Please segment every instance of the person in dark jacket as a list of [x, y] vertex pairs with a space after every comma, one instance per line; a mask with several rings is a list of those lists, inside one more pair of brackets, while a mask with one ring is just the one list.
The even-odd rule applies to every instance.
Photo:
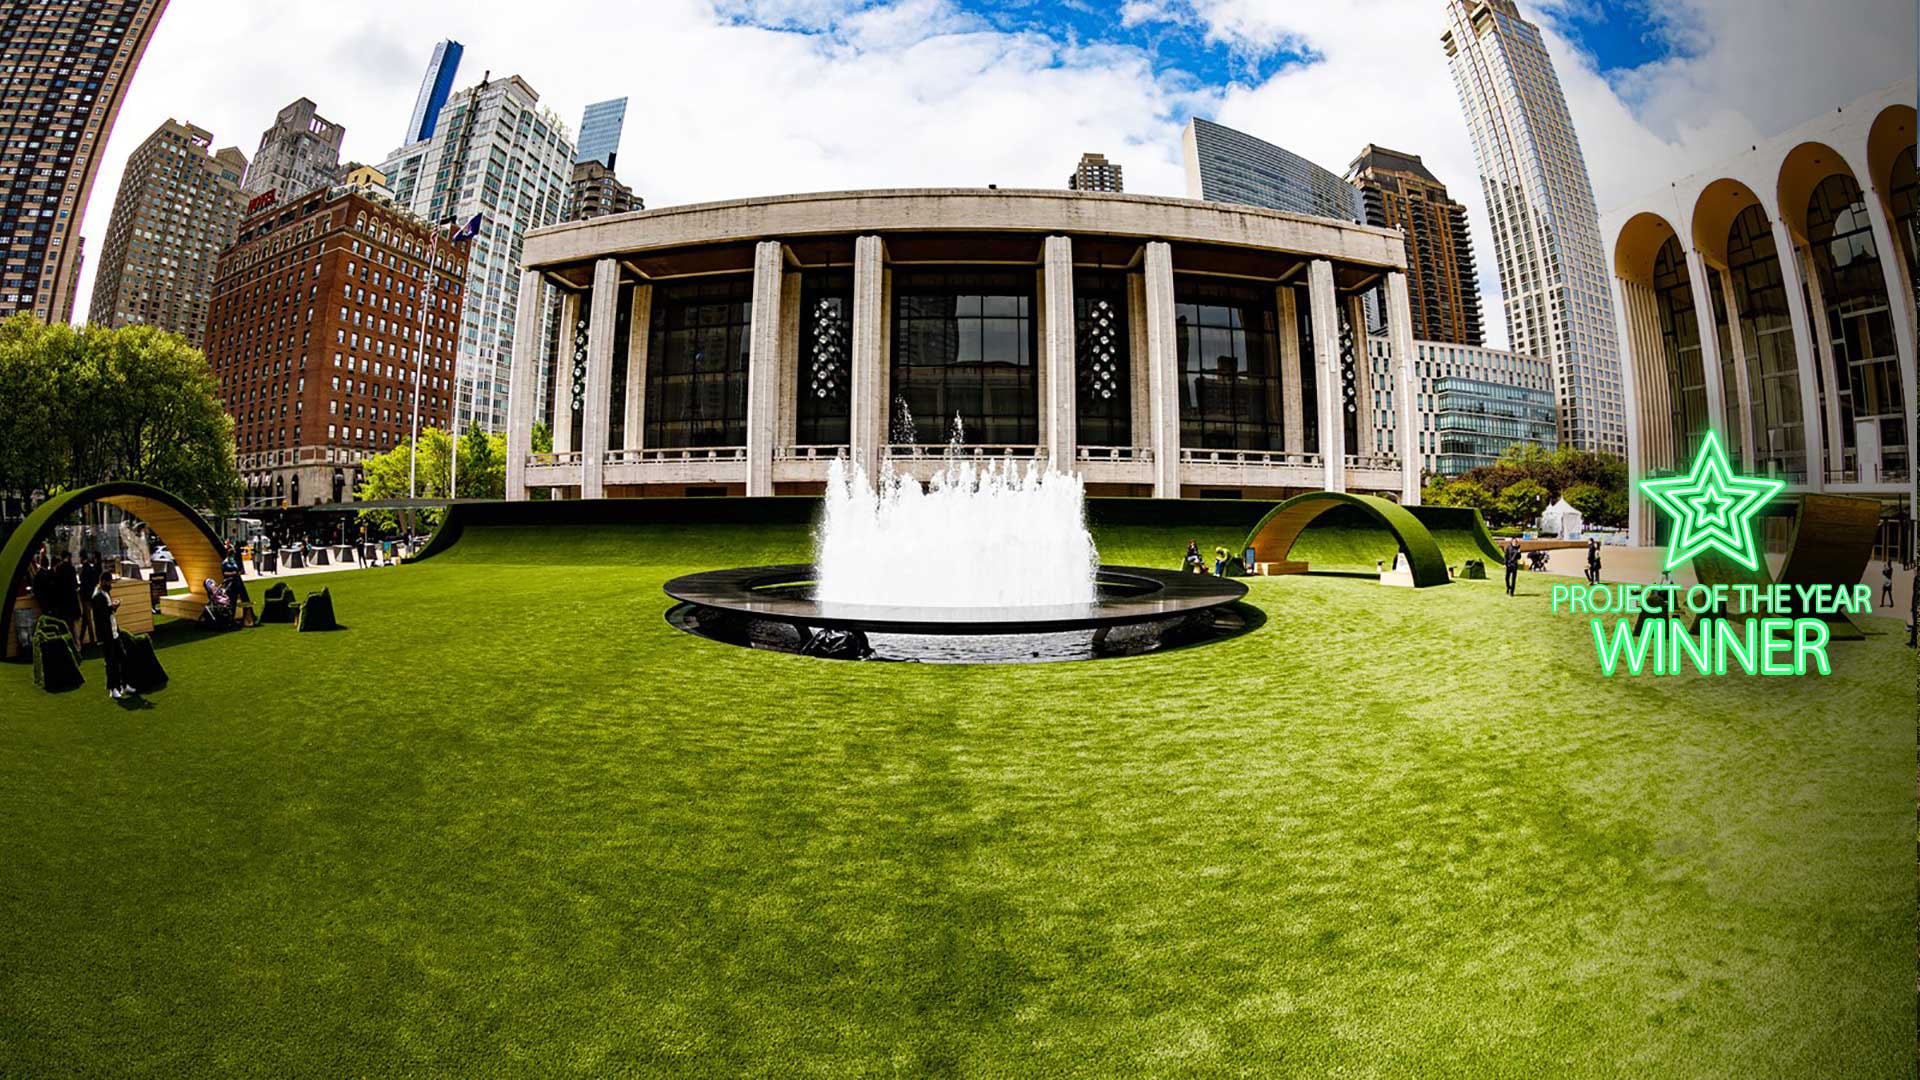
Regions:
[[112, 597], [113, 574], [103, 568], [99, 581], [89, 601], [101, 652], [106, 669], [110, 697], [117, 700], [136, 692], [124, 683], [123, 659], [115, 614], [119, 602]]
[[243, 579], [242, 563], [238, 551], [232, 543], [227, 543], [222, 565], [223, 586], [236, 610], [239, 604], [251, 601]]
[[88, 640], [99, 641], [98, 635], [92, 630], [90, 614], [91, 597], [98, 585], [102, 569], [100, 557], [97, 551], [89, 550], [83, 553], [78, 576], [79, 596], [83, 602], [79, 624], [75, 629], [75, 645], [84, 645]]
[[1504, 555], [1504, 577], [1506, 594], [1512, 597], [1515, 593], [1521, 558], [1520, 544], [1516, 539], [1508, 542]]
[[1590, 539], [1587, 551], [1587, 579], [1590, 584], [1599, 584], [1602, 566], [1601, 561], [1600, 545], [1598, 539]]

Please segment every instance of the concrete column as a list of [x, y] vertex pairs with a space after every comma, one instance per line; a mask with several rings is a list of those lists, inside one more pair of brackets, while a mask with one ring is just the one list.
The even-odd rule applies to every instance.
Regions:
[[1128, 273], [1126, 277], [1127, 292], [1128, 344], [1128, 389], [1130, 405], [1130, 446], [1148, 450], [1152, 445], [1152, 413], [1151, 409], [1150, 360], [1147, 348], [1147, 316], [1145, 273]]
[[[543, 283], [539, 271], [528, 270], [521, 273], [515, 320], [515, 333], [509, 381], [506, 484], [506, 499], [523, 502], [527, 497], [526, 475], [536, 403], [538, 370], [541, 362], [542, 342], [540, 327], [544, 306], [541, 302]], [[415, 367], [423, 367], [423, 348], [415, 351]], [[423, 372], [418, 384], [423, 387], [427, 384]]]
[[1706, 276], [1706, 264], [1697, 249], [1687, 247], [1685, 254], [1692, 298], [1695, 308], [1708, 411], [1708, 424], [1724, 441], [1727, 431], [1728, 408], [1724, 398], [1724, 376], [1718, 341], [1717, 326]]
[[1814, 369], [1825, 350], [1816, 351], [1815, 339], [1825, 335], [1816, 333], [1807, 309], [1798, 248], [1785, 224], [1776, 218], [1771, 224], [1788, 304], [1796, 354], [1803, 419], [1803, 438], [1806, 461], [1807, 488], [1816, 492], [1825, 488], [1825, 459], [1822, 454], [1827, 438], [1823, 437], [1820, 384]]
[[1316, 259], [1309, 264], [1309, 301], [1317, 386], [1320, 450], [1323, 461], [1323, 486], [1326, 491], [1345, 491], [1345, 447], [1338, 332], [1338, 307], [1332, 265], [1328, 260]]
[[630, 332], [628, 356], [628, 384], [624, 417], [624, 450], [638, 450], [644, 446], [643, 436], [650, 341], [653, 285], [642, 283], [634, 288], [630, 320]]
[[1609, 279], [1617, 332], [1622, 358], [1621, 372], [1628, 473], [1628, 512], [1627, 521], [1630, 544], [1638, 546], [1652, 543], [1654, 533], [1644, 525], [1643, 517], [1647, 509], [1636, 481], [1644, 475], [1642, 442], [1640, 396], [1637, 385], [1640, 380], [1636, 371], [1637, 354], [1632, 343], [1631, 320], [1627, 307], [1623, 280], [1616, 275]]
[[1298, 330], [1297, 291], [1291, 284], [1282, 284], [1275, 289], [1276, 310], [1282, 389], [1283, 447], [1290, 454], [1305, 453], [1303, 393], [1301, 378], [1301, 343]]
[[1392, 389], [1396, 414], [1396, 431], [1395, 448], [1400, 457], [1402, 472], [1402, 505], [1418, 505], [1421, 493], [1421, 460], [1417, 403], [1416, 351], [1406, 274], [1396, 271], [1387, 274], [1386, 311]]
[[1846, 378], [1834, 354], [1831, 330], [1827, 318], [1827, 305], [1822, 284], [1810, 250], [1798, 252], [1799, 268], [1805, 280], [1809, 330], [1814, 340], [1816, 358], [1825, 387], [1821, 400], [1826, 425], [1829, 468], [1837, 471], [1844, 468], [1844, 435], [1839, 405], [1839, 391]]
[[878, 478], [881, 449], [887, 437], [887, 403], [885, 385], [886, 349], [886, 317], [884, 298], [884, 244], [879, 236], [856, 237], [854, 261], [850, 410], [850, 456], [871, 483]]
[[1046, 395], [1041, 411], [1046, 417], [1046, 450], [1054, 468], [1066, 473], [1074, 468], [1077, 422], [1076, 401], [1077, 387], [1072, 249], [1069, 237], [1051, 236], [1045, 238], [1043, 260], [1045, 326], [1042, 353]]
[[760, 241], [755, 249], [749, 346], [746, 430], [747, 471], [746, 494], [751, 497], [772, 495], [772, 454], [777, 433], [782, 307], [784, 293], [785, 249], [781, 241]]
[[619, 265], [617, 260], [608, 258], [595, 261], [591, 299], [586, 380], [582, 421], [582, 471], [581, 498], [604, 498], [604, 467], [609, 438], [612, 377], [612, 361], [618, 298]]
[[1150, 240], [1145, 247], [1144, 300], [1146, 326], [1150, 443], [1153, 454], [1153, 497], [1177, 499], [1180, 495], [1180, 392], [1173, 274], [1170, 243]]
[[780, 447], [792, 447], [796, 442], [799, 383], [798, 377], [801, 319], [802, 274], [796, 272], [784, 275], [781, 302], [779, 375], [776, 394], [777, 406], [776, 456]]
[[1734, 366], [1737, 402], [1727, 404], [1739, 411], [1743, 456], [1742, 460], [1747, 470], [1757, 472], [1757, 438], [1753, 417], [1753, 393], [1737, 301], [1737, 293], [1730, 273], [1722, 273], [1720, 277], [1724, 304], [1728, 314], [1729, 329], [1730, 361]]
[[581, 294], [565, 290], [561, 296], [560, 313], [561, 323], [555, 367], [553, 405], [553, 445], [556, 452], [563, 453], [572, 451], [574, 428], [571, 403], [573, 394], [573, 354]]
[[1867, 206], [1890, 305], [1890, 318], [1894, 331], [1901, 383], [1900, 394], [1905, 404], [1905, 423], [1909, 463], [1920, 443], [1916, 443], [1916, 364], [1916, 320], [1920, 315], [1912, 301], [1914, 295], [1902, 247], [1897, 242], [1880, 193], [1876, 190], [1867, 190], [1863, 200]]

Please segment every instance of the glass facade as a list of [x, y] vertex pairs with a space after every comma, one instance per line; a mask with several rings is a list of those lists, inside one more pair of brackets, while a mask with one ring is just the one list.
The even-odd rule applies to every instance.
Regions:
[[1031, 270], [956, 269], [947, 271], [901, 270], [894, 272], [891, 375], [894, 420], [893, 443], [940, 444], [956, 433], [967, 444], [1030, 446], [1038, 444], [1038, 400], [1034, 306], [1035, 276]]
[[1768, 475], [1796, 482], [1806, 482], [1805, 435], [1801, 409], [1801, 392], [1789, 305], [1772, 231], [1761, 209], [1753, 204], [1737, 215], [1729, 232], [1728, 257], [1747, 366], [1756, 457], [1754, 467]]
[[1738, 369], [1732, 341], [1732, 330], [1726, 303], [1723, 274], [1708, 265], [1706, 287], [1709, 295], [1721, 364], [1722, 400], [1725, 404], [1726, 422], [1723, 443], [1733, 465], [1738, 469], [1745, 466], [1744, 441], [1745, 418], [1739, 406]]
[[1130, 343], [1126, 276], [1118, 272], [1079, 272], [1074, 278], [1076, 395], [1076, 441], [1079, 445], [1117, 447], [1132, 445]]
[[1699, 324], [1685, 258], [1677, 237], [1669, 237], [1656, 256], [1653, 281], [1667, 375], [1672, 442], [1669, 462], [1652, 464], [1656, 468], [1664, 466], [1683, 467], [1690, 462], [1709, 423]]
[[800, 303], [800, 350], [797, 375], [795, 440], [799, 446], [848, 445], [850, 438], [852, 275], [847, 271], [808, 271], [803, 274]]
[[[1862, 191], [1849, 176], [1832, 175], [1816, 186], [1808, 206], [1808, 244], [1826, 306], [1824, 328], [1830, 339], [1834, 368], [1832, 383], [1837, 393], [1846, 470], [1889, 478], [1906, 475], [1908, 463], [1900, 370], [1885, 282]], [[1859, 423], [1874, 428], [1880, 448], [1880, 462], [1860, 462]]]
[[1284, 406], [1273, 287], [1177, 276], [1175, 280], [1176, 345], [1180, 378], [1180, 444], [1184, 448], [1277, 451], [1284, 450]]
[[1184, 140], [1190, 176], [1198, 178], [1199, 188], [1188, 195], [1209, 201], [1234, 203], [1346, 221], [1365, 219], [1358, 189], [1339, 176], [1279, 146], [1205, 119], [1192, 118]]
[[652, 449], [744, 446], [746, 442], [746, 411], [752, 294], [751, 276], [742, 275], [662, 284], [655, 287], [650, 328], [643, 446]]
[[1435, 404], [1434, 436], [1438, 447], [1438, 472], [1450, 476], [1495, 463], [1509, 445], [1525, 442], [1552, 448], [1556, 438], [1555, 410], [1551, 394], [1542, 388], [1450, 376], [1432, 379], [1431, 389]]

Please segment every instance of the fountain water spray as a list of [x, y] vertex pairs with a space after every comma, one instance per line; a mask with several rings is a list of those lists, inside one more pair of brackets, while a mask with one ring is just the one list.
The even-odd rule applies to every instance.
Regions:
[[954, 446], [926, 488], [909, 476], [888, 470], [875, 490], [859, 467], [837, 460], [830, 466], [823, 522], [816, 538], [815, 599], [825, 602], [889, 606], [955, 606], [1010, 607], [1093, 603], [1098, 555], [1084, 520], [1084, 488], [1079, 478], [1034, 464], [1018, 466], [999, 461], [980, 466]]

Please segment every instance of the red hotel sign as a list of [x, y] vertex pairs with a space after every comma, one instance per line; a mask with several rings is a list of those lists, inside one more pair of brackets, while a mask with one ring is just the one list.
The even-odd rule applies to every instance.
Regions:
[[250, 215], [273, 205], [277, 198], [277, 189], [269, 189], [253, 198], [247, 205], [246, 213]]

